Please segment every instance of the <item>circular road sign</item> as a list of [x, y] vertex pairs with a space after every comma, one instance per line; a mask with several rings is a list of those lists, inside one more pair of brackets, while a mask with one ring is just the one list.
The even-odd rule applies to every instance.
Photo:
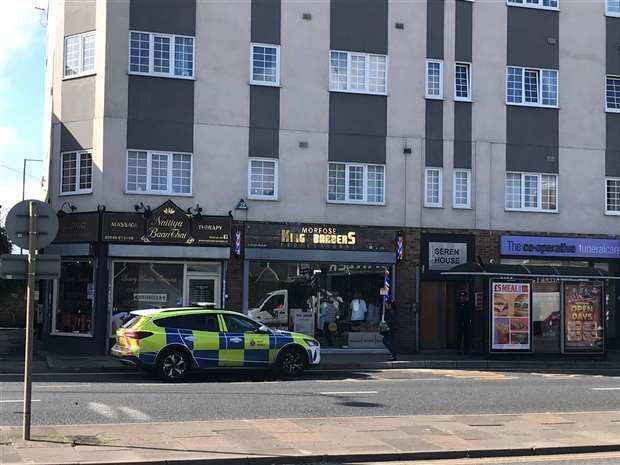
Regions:
[[41, 249], [47, 247], [55, 238], [57, 234], [59, 225], [56, 212], [46, 203], [36, 200], [25, 200], [14, 205], [7, 215], [5, 223], [6, 232], [8, 237], [12, 243], [23, 249], [29, 249], [29, 219], [30, 203], [34, 202], [36, 206], [37, 218], [37, 232], [35, 244], [35, 249]]

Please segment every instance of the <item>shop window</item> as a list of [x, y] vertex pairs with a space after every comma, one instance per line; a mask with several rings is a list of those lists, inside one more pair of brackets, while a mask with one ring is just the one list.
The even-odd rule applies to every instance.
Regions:
[[52, 330], [53, 334], [90, 336], [93, 334], [94, 294], [93, 264], [91, 260], [84, 259], [65, 261], [61, 262], [61, 275], [55, 286], [56, 290], [56, 299]]
[[560, 353], [561, 323], [560, 286], [558, 282], [535, 282], [532, 286], [533, 295], [532, 300], [533, 312], [532, 316], [533, 334], [533, 351], [536, 353]]

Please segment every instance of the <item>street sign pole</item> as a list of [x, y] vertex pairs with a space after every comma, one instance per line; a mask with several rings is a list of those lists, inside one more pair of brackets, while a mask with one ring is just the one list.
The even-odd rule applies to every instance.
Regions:
[[34, 306], [35, 302], [35, 266], [37, 243], [37, 206], [35, 202], [29, 201], [29, 210], [28, 270], [27, 287], [27, 301], [25, 359], [24, 382], [23, 428], [23, 440], [30, 441], [31, 423], [31, 409], [32, 383], [31, 379], [32, 369], [33, 347]]

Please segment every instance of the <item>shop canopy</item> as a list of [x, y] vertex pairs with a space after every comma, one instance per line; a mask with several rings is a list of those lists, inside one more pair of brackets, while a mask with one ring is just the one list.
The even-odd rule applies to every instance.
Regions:
[[564, 266], [525, 265], [505, 264], [493, 264], [465, 263], [467, 264], [458, 265], [440, 274], [450, 276], [475, 277], [499, 277], [522, 278], [544, 278], [567, 279], [620, 279], [620, 277], [616, 277], [611, 275], [605, 270], [599, 268], [589, 267]]

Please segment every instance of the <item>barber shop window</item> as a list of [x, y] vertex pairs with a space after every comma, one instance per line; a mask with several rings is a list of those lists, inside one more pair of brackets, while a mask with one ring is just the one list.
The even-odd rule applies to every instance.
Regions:
[[91, 259], [75, 259], [73, 260], [62, 261], [60, 279], [55, 282], [55, 298], [54, 313], [52, 325], [52, 334], [84, 336], [92, 336], [93, 332], [94, 302], [94, 293], [93, 263]]

